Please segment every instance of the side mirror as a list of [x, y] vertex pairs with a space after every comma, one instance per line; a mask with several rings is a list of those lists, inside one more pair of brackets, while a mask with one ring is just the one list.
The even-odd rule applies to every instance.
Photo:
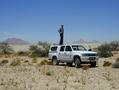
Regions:
[[88, 49], [88, 51], [92, 51], [92, 49]]

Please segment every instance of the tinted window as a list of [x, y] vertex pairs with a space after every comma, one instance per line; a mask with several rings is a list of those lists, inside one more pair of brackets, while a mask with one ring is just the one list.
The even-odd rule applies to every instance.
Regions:
[[60, 51], [64, 51], [65, 46], [61, 46]]
[[86, 51], [86, 50], [83, 46], [79, 45], [73, 45], [72, 47], [74, 51]]
[[70, 46], [66, 46], [66, 51], [72, 51], [71, 47]]
[[56, 51], [57, 49], [57, 47], [51, 47], [51, 51]]

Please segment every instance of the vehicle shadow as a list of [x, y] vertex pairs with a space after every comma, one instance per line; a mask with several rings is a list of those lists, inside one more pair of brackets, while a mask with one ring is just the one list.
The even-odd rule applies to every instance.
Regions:
[[[75, 67], [75, 65], [74, 64], [70, 66], [65, 63], [61, 63], [58, 65], [56, 65], [60, 67], [61, 66], [71, 67]], [[82, 64], [80, 68], [85, 67], [83, 66], [87, 65], [91, 68], [96, 68], [100, 66], [92, 67], [88, 64], [84, 64], [86, 65]]]

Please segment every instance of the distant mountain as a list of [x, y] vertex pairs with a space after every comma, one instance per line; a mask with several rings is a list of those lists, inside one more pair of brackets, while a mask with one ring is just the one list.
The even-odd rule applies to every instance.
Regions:
[[15, 38], [9, 38], [3, 42], [7, 42], [8, 44], [21, 45], [30, 44], [30, 43], [21, 39]]

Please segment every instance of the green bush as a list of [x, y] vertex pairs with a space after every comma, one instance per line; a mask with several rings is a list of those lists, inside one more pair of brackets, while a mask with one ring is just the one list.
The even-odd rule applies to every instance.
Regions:
[[112, 51], [116, 51], [116, 50], [119, 46], [119, 42], [118, 41], [114, 41], [110, 43], [108, 43], [102, 44], [102, 45], [98, 47], [99, 55], [101, 57], [109, 57], [113, 56]]
[[6, 54], [10, 54], [14, 51], [13, 50], [10, 45], [6, 42], [2, 42], [1, 44], [0, 42], [0, 53]]
[[39, 42], [38, 45], [31, 45], [29, 49], [31, 51], [31, 55], [29, 56], [34, 57], [47, 57], [48, 55], [49, 50], [50, 46], [48, 43], [43, 43]]
[[114, 41], [110, 43], [109, 43], [112, 51], [115, 51], [119, 46], [119, 42], [118, 41]]
[[98, 47], [99, 52], [99, 56], [102, 57], [109, 57], [113, 56], [112, 51], [111, 53], [111, 48], [109, 44], [104, 44]]

